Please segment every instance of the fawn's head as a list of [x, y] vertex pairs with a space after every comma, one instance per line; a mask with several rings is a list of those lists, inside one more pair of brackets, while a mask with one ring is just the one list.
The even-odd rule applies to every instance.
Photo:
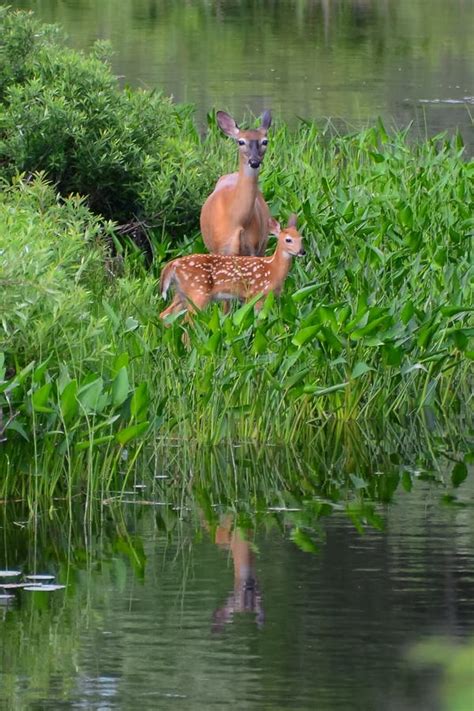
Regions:
[[279, 247], [283, 252], [291, 256], [304, 256], [306, 253], [303, 247], [303, 239], [297, 229], [297, 214], [292, 214], [289, 218], [287, 226], [285, 228], [281, 228], [280, 224], [274, 219], [270, 217], [269, 231], [278, 237]]
[[267, 133], [271, 123], [271, 114], [269, 110], [265, 110], [262, 116], [261, 126], [253, 130], [241, 130], [231, 116], [225, 112], [221, 111], [217, 111], [217, 122], [222, 131], [227, 135], [236, 140], [241, 157], [252, 170], [258, 170], [263, 160], [268, 142]]

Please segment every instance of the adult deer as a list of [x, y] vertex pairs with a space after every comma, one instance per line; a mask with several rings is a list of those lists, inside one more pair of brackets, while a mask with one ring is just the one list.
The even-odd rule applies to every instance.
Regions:
[[166, 298], [168, 290], [172, 284], [176, 287], [176, 294], [170, 306], [159, 314], [162, 319], [171, 314], [184, 309], [191, 310], [195, 307], [202, 310], [210, 301], [234, 299], [247, 300], [261, 293], [262, 299], [256, 305], [256, 309], [261, 307], [263, 297], [271, 291], [279, 295], [289, 271], [294, 256], [305, 254], [302, 244], [302, 238], [296, 228], [297, 215], [291, 215], [286, 228], [282, 229], [277, 221], [271, 218], [272, 231], [278, 236], [278, 243], [274, 254], [270, 257], [231, 256], [215, 254], [193, 254], [173, 260], [164, 267], [160, 279], [160, 288], [163, 298]]
[[261, 126], [255, 130], [241, 130], [230, 115], [222, 111], [217, 112], [217, 122], [222, 131], [236, 141], [238, 145], [240, 162], [238, 172], [222, 176], [202, 207], [200, 219], [201, 229], [205, 245], [211, 253], [230, 255], [264, 255], [268, 237], [267, 227], [270, 216], [269, 209], [258, 186], [258, 176], [268, 143], [267, 133], [271, 123], [271, 113], [267, 109], [262, 116]]

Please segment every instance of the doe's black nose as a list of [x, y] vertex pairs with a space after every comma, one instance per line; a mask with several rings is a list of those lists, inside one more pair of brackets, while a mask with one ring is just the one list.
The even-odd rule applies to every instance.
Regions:
[[251, 159], [250, 161], [249, 159], [249, 164], [251, 168], [255, 169], [259, 167], [260, 165], [260, 161], [255, 160]]

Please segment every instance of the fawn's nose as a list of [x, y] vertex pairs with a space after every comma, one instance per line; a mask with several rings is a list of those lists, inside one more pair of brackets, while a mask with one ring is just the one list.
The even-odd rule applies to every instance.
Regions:
[[250, 159], [249, 162], [249, 164], [252, 169], [256, 169], [260, 167], [261, 162], [258, 160], [254, 159]]
[[305, 256], [306, 254], [306, 252], [304, 248], [301, 248], [298, 253], [299, 256]]

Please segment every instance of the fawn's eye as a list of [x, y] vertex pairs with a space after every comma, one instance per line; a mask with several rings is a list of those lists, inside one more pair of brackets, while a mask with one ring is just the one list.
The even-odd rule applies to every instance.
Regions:
[[268, 143], [268, 139], [264, 139], [261, 141], [261, 145], [266, 146]]
[[291, 237], [286, 237], [285, 240], [286, 243], [291, 243], [293, 241]]
[[244, 139], [240, 139], [239, 138], [238, 143], [240, 146], [244, 146], [246, 142], [245, 141]]

